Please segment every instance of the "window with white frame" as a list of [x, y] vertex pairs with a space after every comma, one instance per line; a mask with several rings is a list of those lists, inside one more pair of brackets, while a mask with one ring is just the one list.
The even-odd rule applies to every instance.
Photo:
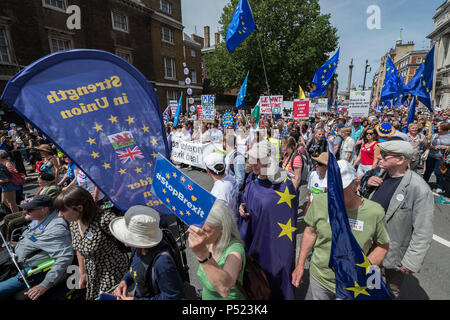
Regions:
[[167, 105], [169, 105], [170, 101], [173, 100], [178, 100], [177, 91], [173, 90], [168, 90], [166, 91], [167, 99]]
[[3, 63], [11, 63], [11, 59], [7, 36], [6, 29], [4, 26], [0, 26], [0, 62]]
[[46, 8], [47, 7], [53, 8], [65, 11], [66, 9], [66, 0], [43, 0], [43, 4]]
[[62, 51], [64, 50], [68, 50], [72, 49], [71, 41], [68, 39], [63, 39], [51, 38], [51, 48], [52, 52]]
[[173, 79], [177, 79], [176, 78], [175, 59], [167, 57], [164, 57], [164, 72], [165, 78]]
[[169, 2], [165, 0], [160, 0], [159, 2], [159, 6], [160, 10], [166, 13], [171, 15], [172, 13], [172, 4]]
[[193, 49], [191, 49], [191, 57], [196, 57], [196, 51]]
[[170, 29], [170, 28], [163, 26], [162, 29], [162, 40], [169, 43], [173, 44], [174, 42], [174, 35], [173, 30]]
[[197, 83], [197, 75], [196, 70], [191, 70], [191, 77], [192, 83]]
[[128, 21], [127, 16], [114, 11], [112, 11], [112, 21], [113, 29], [116, 30], [127, 32], [129, 31], [128, 25]]
[[132, 63], [132, 53], [128, 51], [122, 50], [116, 50], [116, 55], [120, 57], [130, 63]]

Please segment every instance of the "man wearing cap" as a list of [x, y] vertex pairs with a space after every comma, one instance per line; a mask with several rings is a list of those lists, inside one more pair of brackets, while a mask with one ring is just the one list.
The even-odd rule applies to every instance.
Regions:
[[[326, 194], [320, 194], [314, 197], [305, 219], [307, 226], [304, 231], [301, 243], [301, 247], [297, 265], [292, 274], [292, 284], [297, 287], [301, 284], [306, 260], [314, 247], [309, 270], [310, 274], [310, 288], [314, 300], [335, 300], [336, 281], [334, 271], [328, 267], [330, 256], [332, 233], [328, 217], [328, 200]], [[378, 204], [355, 194], [359, 187], [359, 181], [355, 170], [350, 163], [344, 160], [338, 161], [344, 192], [344, 198], [347, 214], [350, 221], [353, 235], [371, 264], [377, 266], [381, 264], [389, 248], [389, 238], [386, 228], [386, 223], [383, 208]]]
[[229, 207], [233, 213], [237, 214], [237, 199], [239, 191], [239, 187], [235, 179], [231, 176], [225, 173], [226, 167], [224, 158], [222, 154], [217, 152], [213, 151], [205, 157], [204, 161], [207, 173], [211, 177], [214, 182], [213, 188], [210, 193], [218, 199], [225, 202]]
[[[125, 274], [114, 293], [118, 300], [178, 300], [182, 298], [184, 289], [182, 279], [172, 256], [170, 246], [163, 237], [163, 233], [159, 226], [160, 217], [158, 212], [147, 206], [138, 205], [132, 207], [125, 213], [124, 217], [119, 217], [112, 220], [109, 226], [112, 235], [127, 246], [136, 248], [133, 255], [129, 271]], [[129, 297], [127, 293], [128, 289], [134, 282], [136, 286], [134, 297]]]
[[381, 151], [378, 157], [381, 170], [379, 176], [373, 176], [368, 179], [368, 186], [375, 188], [368, 198], [380, 204], [385, 209], [388, 232], [391, 239], [391, 247], [383, 263], [383, 273], [386, 278], [387, 285], [393, 297], [398, 298], [400, 294], [400, 289], [405, 275], [419, 272], [431, 243], [433, 234], [434, 200], [430, 187], [419, 175], [408, 169], [408, 165], [414, 154], [413, 146], [407, 141], [394, 140], [379, 144]]
[[361, 120], [358, 118], [354, 118], [352, 122], [353, 124], [351, 136], [354, 141], [358, 141], [361, 138], [362, 132], [364, 129], [364, 128], [361, 124], [360, 126]]
[[[72, 263], [74, 255], [70, 233], [67, 223], [63, 218], [59, 217], [57, 212], [53, 210], [53, 199], [47, 195], [37, 195], [32, 201], [18, 206], [27, 212], [28, 219], [33, 220], [28, 227], [22, 234], [20, 240], [17, 244], [13, 244], [16, 260], [22, 270], [22, 273], [26, 275], [29, 270], [36, 266], [52, 259], [56, 260], [50, 270], [46, 273], [41, 273], [31, 278], [27, 278], [28, 282], [35, 285], [25, 293], [30, 299], [35, 300], [58, 282], [64, 275], [68, 266]], [[19, 280], [20, 272], [16, 275], [0, 283], [0, 300], [6, 299], [13, 294], [21, 290], [26, 288], [25, 282]]]

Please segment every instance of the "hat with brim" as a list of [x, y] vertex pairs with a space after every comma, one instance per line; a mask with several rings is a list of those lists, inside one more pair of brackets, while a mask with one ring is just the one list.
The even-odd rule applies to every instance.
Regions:
[[162, 231], [159, 227], [159, 220], [160, 222], [159, 214], [153, 209], [147, 206], [137, 205], [139, 206], [134, 206], [127, 210], [124, 216], [116, 218], [110, 222], [109, 227], [111, 232], [115, 238], [131, 247], [138, 248], [150, 248], [159, 244], [163, 237]]
[[343, 189], [346, 189], [352, 182], [358, 178], [356, 169], [348, 162], [345, 160], [341, 160], [337, 161], [340, 170], [342, 185], [343, 185]]
[[394, 129], [390, 123], [384, 122], [386, 123], [381, 123], [376, 129], [377, 132], [379, 137], [389, 137], [393, 135], [394, 133]]
[[38, 150], [43, 151], [48, 153], [52, 153], [53, 151], [51, 147], [47, 144], [42, 144], [44, 145], [39, 145], [39, 146], [35, 148]]
[[324, 165], [328, 165], [328, 160], [329, 156], [328, 152], [324, 152], [322, 153], [317, 157], [312, 157], [312, 159]]

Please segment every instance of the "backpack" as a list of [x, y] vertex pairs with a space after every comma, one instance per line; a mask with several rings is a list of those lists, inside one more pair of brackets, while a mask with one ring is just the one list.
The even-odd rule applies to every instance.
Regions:
[[25, 182], [25, 175], [22, 173], [18, 172], [16, 168], [8, 168], [8, 171], [11, 177], [11, 182], [15, 185], [20, 186], [24, 184]]
[[[299, 154], [302, 160], [301, 180], [301, 182], [307, 182], [311, 171], [311, 167], [307, 157], [300, 152], [299, 151], [295, 151], [290, 160], [290, 167], [293, 168], [293, 163], [295, 158], [296, 158]], [[300, 183], [299, 186], [300, 188]]]
[[170, 247], [170, 251], [171, 256], [175, 263], [183, 281], [184, 282], [190, 282], [188, 269], [189, 271], [189, 266], [183, 262], [183, 260], [181, 250], [175, 238], [172, 233], [169, 229], [162, 228], [163, 236], [163, 238]]
[[268, 300], [270, 296], [270, 288], [269, 283], [266, 276], [264, 272], [256, 260], [246, 253], [246, 264], [244, 269], [243, 278], [243, 284], [240, 284], [237, 280], [236, 285], [246, 298], [248, 300]]

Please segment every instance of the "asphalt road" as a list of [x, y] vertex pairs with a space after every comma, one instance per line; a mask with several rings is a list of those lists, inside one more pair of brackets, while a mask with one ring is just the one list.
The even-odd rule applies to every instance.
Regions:
[[[412, 300], [450, 300], [450, 269], [448, 266], [450, 262], [450, 205], [446, 205], [435, 203], [434, 228], [434, 234], [432, 244], [425, 259], [424, 265], [419, 273], [410, 276], [406, 276], [402, 289], [401, 299]], [[202, 286], [196, 275], [198, 267], [198, 263], [189, 248], [186, 251], [187, 262], [190, 268], [189, 272], [191, 284], [188, 297], [192, 299], [198, 298], [200, 294]], [[206, 173], [200, 170], [181, 170], [205, 189], [210, 191], [213, 185], [212, 181]], [[308, 263], [305, 268], [303, 283], [296, 291], [296, 297], [300, 300], [311, 300], [312, 298], [309, 289], [309, 280]], [[35, 174], [30, 174], [27, 179], [24, 191], [33, 195], [38, 191], [38, 187]], [[302, 234], [306, 225], [303, 220], [302, 210], [300, 205], [299, 212], [299, 217], [297, 223], [297, 258], [299, 250]], [[172, 222], [169, 228], [173, 231], [177, 230], [176, 222]], [[434, 174], [429, 182], [433, 185], [434, 181]], [[301, 195], [306, 191], [304, 186], [302, 186]]]

